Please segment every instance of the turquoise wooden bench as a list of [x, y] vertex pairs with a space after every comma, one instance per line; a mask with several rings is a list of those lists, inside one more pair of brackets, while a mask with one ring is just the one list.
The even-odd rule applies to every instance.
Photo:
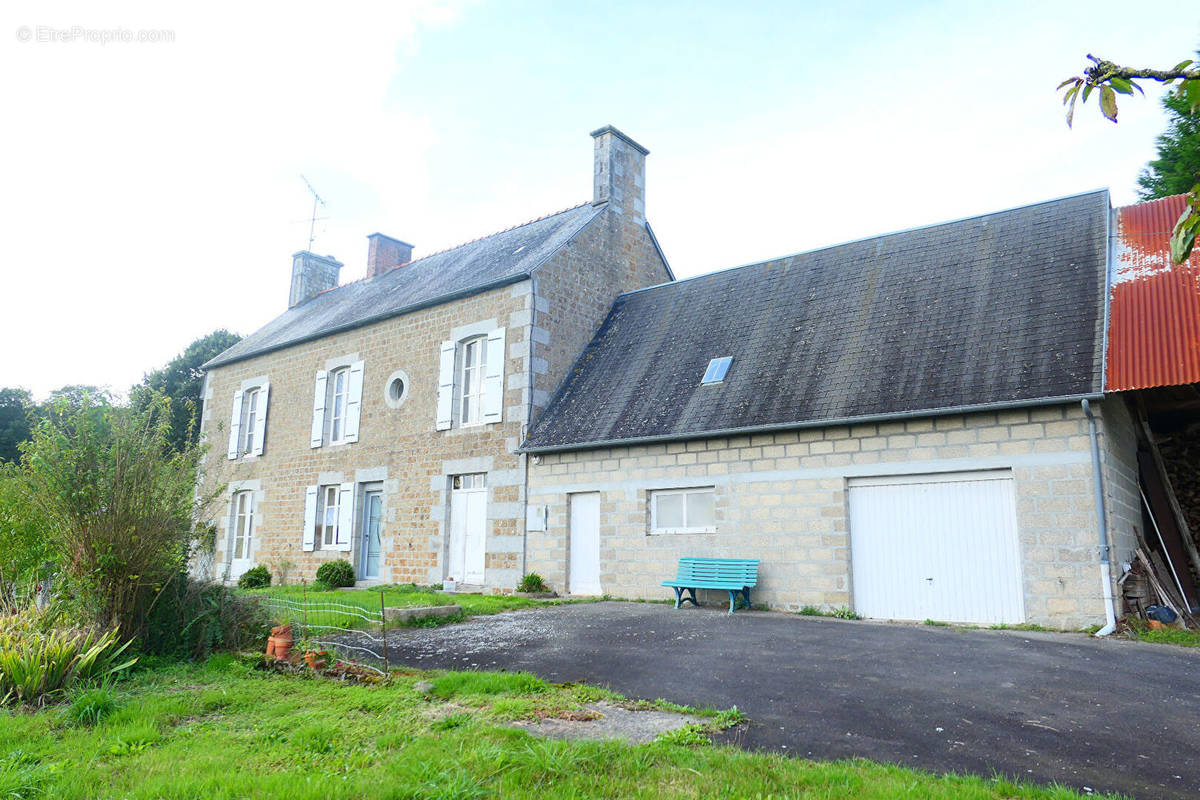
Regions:
[[679, 562], [675, 579], [662, 582], [662, 586], [673, 587], [676, 595], [675, 609], [680, 609], [682, 602], [689, 601], [698, 606], [695, 593], [697, 589], [727, 590], [730, 600], [729, 614], [732, 614], [739, 603], [750, 609], [750, 589], [756, 585], [759, 559], [743, 559], [682, 557]]

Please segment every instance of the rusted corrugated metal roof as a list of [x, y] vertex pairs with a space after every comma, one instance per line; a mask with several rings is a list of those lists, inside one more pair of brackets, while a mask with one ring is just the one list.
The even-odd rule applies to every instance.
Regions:
[[1169, 248], [1170, 232], [1184, 208], [1184, 195], [1175, 196], [1119, 208], [1114, 213], [1116, 233], [1113, 254], [1106, 389], [1111, 392], [1200, 382], [1200, 254], [1195, 254], [1181, 266], [1172, 265]]

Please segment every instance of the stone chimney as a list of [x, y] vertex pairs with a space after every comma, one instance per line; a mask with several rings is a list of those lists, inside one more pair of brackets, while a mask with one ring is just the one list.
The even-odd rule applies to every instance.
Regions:
[[339, 282], [339, 273], [343, 264], [331, 256], [322, 256], [303, 250], [294, 254], [289, 302], [289, 309], [305, 302], [320, 293], [337, 286]]
[[619, 213], [630, 215], [634, 223], [643, 224], [645, 219], [645, 157], [649, 151], [617, 129], [609, 125], [592, 132], [594, 140], [594, 194], [593, 205], [608, 202]]
[[377, 232], [368, 236], [369, 242], [369, 247], [366, 276], [369, 279], [385, 273], [396, 267], [409, 263], [412, 259], [413, 245]]

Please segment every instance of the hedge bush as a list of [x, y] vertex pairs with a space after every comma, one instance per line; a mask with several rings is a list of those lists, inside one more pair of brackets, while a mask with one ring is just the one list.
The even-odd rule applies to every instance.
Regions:
[[272, 577], [270, 572], [266, 566], [259, 565], [244, 572], [238, 579], [238, 587], [242, 589], [253, 589], [269, 587], [271, 583]]
[[318, 569], [316, 575], [316, 580], [336, 588], [353, 586], [356, 580], [354, 570], [351, 564], [344, 560], [329, 561], [322, 564]]

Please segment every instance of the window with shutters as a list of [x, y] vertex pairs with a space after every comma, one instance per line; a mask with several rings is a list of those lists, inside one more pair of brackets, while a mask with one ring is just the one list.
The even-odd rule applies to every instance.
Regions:
[[713, 487], [701, 487], [684, 489], [659, 490], [651, 492], [651, 534], [687, 533], [704, 533], [715, 532], [715, 491]]
[[486, 335], [474, 335], [458, 341], [446, 341], [441, 344], [439, 376], [435, 426], [437, 430], [448, 430], [455, 427], [470, 427], [503, 421], [505, 349], [506, 328], [490, 330]]
[[245, 456], [261, 456], [264, 452], [270, 386], [264, 377], [244, 382], [241, 389], [234, 392], [228, 444], [228, 459], [235, 459]]
[[335, 485], [321, 486], [318, 497], [317, 518], [317, 528], [316, 545], [322, 549], [337, 549], [342, 542], [340, 527], [340, 485]]
[[462, 426], [476, 425], [482, 423], [482, 408], [484, 397], [484, 381], [487, 358], [486, 337], [477, 337], [463, 343], [461, 347], [461, 367], [459, 387], [459, 421]]
[[348, 355], [344, 360], [334, 361], [331, 369], [318, 370], [315, 377], [312, 425], [310, 446], [316, 448], [326, 445], [340, 445], [358, 441], [360, 424], [364, 374], [364, 362]]

